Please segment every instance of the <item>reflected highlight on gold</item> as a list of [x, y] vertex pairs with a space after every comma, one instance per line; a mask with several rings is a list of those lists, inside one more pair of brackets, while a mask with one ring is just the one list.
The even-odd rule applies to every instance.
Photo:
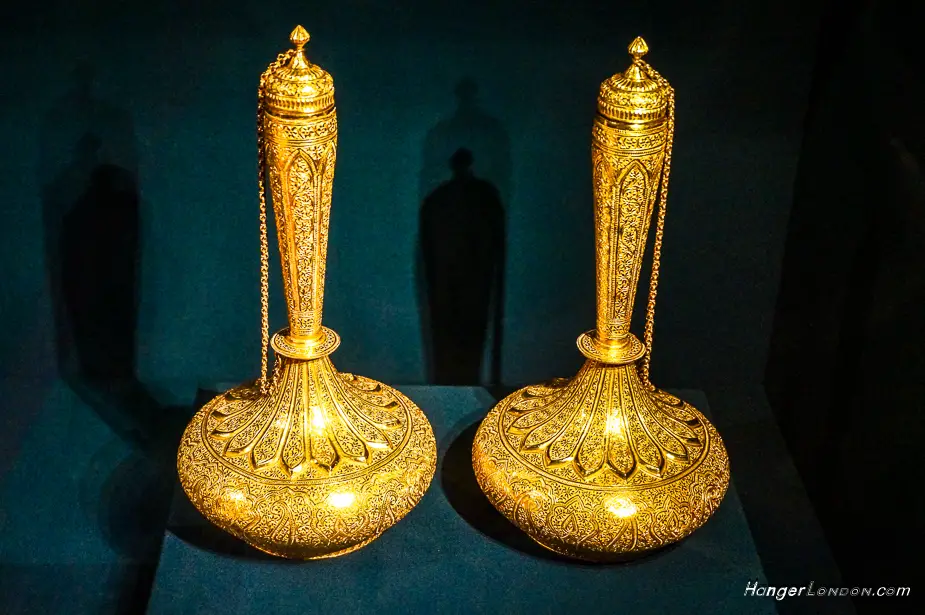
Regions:
[[334, 492], [329, 495], [327, 499], [327, 503], [334, 508], [341, 509], [349, 507], [353, 505], [357, 497], [351, 492]]
[[636, 512], [636, 507], [627, 497], [613, 497], [606, 504], [608, 511], [620, 518], [625, 518], [633, 516]]

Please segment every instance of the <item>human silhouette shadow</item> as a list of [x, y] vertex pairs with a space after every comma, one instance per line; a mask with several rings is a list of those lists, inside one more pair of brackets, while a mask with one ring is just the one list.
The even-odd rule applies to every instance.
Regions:
[[[456, 87], [457, 108], [453, 114], [433, 127], [426, 135], [420, 184], [422, 205], [420, 210], [417, 273], [421, 322], [429, 382], [445, 385], [500, 385], [505, 261], [505, 204], [510, 196], [510, 153], [508, 136], [500, 122], [482, 110], [477, 101], [477, 86], [469, 79], [463, 79]], [[487, 353], [490, 364], [484, 376], [483, 361]], [[451, 176], [447, 180], [447, 160]]]
[[446, 162], [457, 149], [464, 148], [472, 152], [474, 159], [474, 172], [480, 177], [492, 183], [497, 189], [503, 203], [509, 203], [512, 195], [511, 168], [512, 164], [509, 137], [502, 123], [483, 108], [480, 102], [478, 85], [468, 76], [458, 82], [454, 89], [456, 105], [452, 113], [429, 129], [424, 140], [419, 192], [421, 200], [447, 179]]
[[41, 131], [38, 172], [42, 203], [46, 274], [54, 323], [56, 359], [59, 377], [130, 449], [128, 457], [110, 442], [80, 441], [81, 433], [75, 432], [73, 446], [96, 449], [86, 472], [80, 478], [81, 505], [97, 522], [104, 540], [135, 564], [125, 567], [121, 599], [129, 606], [144, 605], [153, 575], [175, 480], [176, 448], [188, 409], [162, 406], [136, 376], [136, 334], [138, 318], [142, 204], [138, 182], [135, 134], [129, 114], [95, 95], [93, 66], [78, 65], [71, 89], [54, 102], [45, 115]]
[[[430, 331], [432, 382], [442, 385], [468, 385], [481, 383], [481, 368], [493, 301], [500, 306], [504, 245], [504, 212], [497, 189], [489, 182], [474, 176], [471, 168], [473, 160], [469, 150], [459, 149], [451, 158], [453, 178], [438, 187], [425, 199], [420, 214], [420, 236]], [[498, 357], [493, 355], [493, 365], [497, 365]]]
[[94, 67], [82, 63], [75, 71], [73, 87], [54, 103], [44, 117], [40, 141], [39, 183], [42, 187], [43, 220], [46, 270], [53, 311], [58, 373], [68, 384], [132, 379], [135, 372], [135, 334], [137, 315], [137, 269], [140, 249], [139, 217], [140, 193], [137, 184], [137, 158], [132, 121], [126, 112], [98, 98], [94, 92]]

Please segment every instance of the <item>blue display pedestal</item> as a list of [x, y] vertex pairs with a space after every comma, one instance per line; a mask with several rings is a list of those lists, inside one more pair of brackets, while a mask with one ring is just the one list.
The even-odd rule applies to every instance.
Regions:
[[[299, 563], [267, 556], [214, 528], [196, 512], [178, 487], [148, 608], [150, 615], [203, 613], [229, 615], [260, 613], [531, 613], [776, 613], [773, 599], [744, 596], [746, 582], [766, 582], [734, 484], [712, 520], [677, 546], [628, 564], [596, 565], [564, 559], [534, 544], [492, 508], [478, 490], [469, 461], [474, 428], [496, 400], [480, 387], [403, 387], [403, 391], [424, 409], [434, 428], [440, 455], [435, 478], [423, 500], [407, 517], [366, 548], [339, 558]], [[706, 397], [698, 391], [679, 391], [680, 395], [707, 412]]]

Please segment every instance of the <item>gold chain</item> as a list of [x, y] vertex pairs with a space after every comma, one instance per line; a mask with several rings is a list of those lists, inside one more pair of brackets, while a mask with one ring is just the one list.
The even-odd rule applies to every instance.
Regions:
[[639, 60], [640, 64], [645, 71], [654, 78], [659, 85], [666, 89], [668, 95], [667, 108], [667, 128], [668, 132], [665, 153], [665, 159], [659, 191], [658, 211], [654, 244], [652, 269], [648, 296], [644, 335], [644, 341], [647, 350], [640, 365], [640, 377], [650, 390], [655, 390], [649, 379], [653, 340], [655, 310], [666, 209], [669, 179], [671, 167], [674, 132], [675, 128], [675, 91], [660, 74], [646, 62]]
[[258, 101], [256, 123], [258, 158], [257, 168], [258, 180], [260, 247], [260, 282], [261, 304], [261, 369], [258, 383], [261, 395], [268, 395], [271, 385], [275, 385], [278, 370], [274, 370], [273, 382], [269, 383], [267, 377], [268, 368], [269, 340], [269, 254], [265, 176], [266, 146], [264, 127], [265, 105], [264, 97], [267, 78], [274, 71], [290, 59], [294, 51], [290, 50], [279, 55], [261, 76], [258, 89]]

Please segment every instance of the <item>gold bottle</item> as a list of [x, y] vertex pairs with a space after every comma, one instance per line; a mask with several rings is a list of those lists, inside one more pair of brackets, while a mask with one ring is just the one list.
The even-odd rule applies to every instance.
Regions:
[[[493, 506], [540, 544], [560, 554], [595, 561], [624, 560], [679, 541], [705, 523], [720, 504], [730, 479], [727, 453], [715, 428], [694, 407], [651, 385], [648, 378], [656, 294], [674, 126], [674, 92], [670, 85], [641, 58], [649, 49], [639, 37], [628, 47], [633, 59], [629, 69], [602, 82], [592, 133], [597, 289], [597, 328], [578, 337], [578, 347], [588, 360], [575, 377], [523, 388], [496, 404], [479, 427], [473, 444], [473, 465], [478, 482]], [[630, 332], [630, 323], [648, 230], [658, 200], [653, 265], [643, 343]]]
[[[372, 541], [411, 510], [423, 496], [435, 472], [436, 450], [434, 434], [423, 412], [401, 393], [374, 380], [337, 371], [328, 357], [340, 343], [339, 335], [321, 324], [329, 218], [335, 162], [337, 130], [333, 80], [327, 72], [307, 60], [303, 47], [310, 37], [300, 25], [290, 35], [295, 48], [281, 54], [262, 76], [258, 93], [258, 131], [263, 339], [262, 376], [256, 383], [237, 387], [213, 399], [194, 416], [183, 436], [177, 456], [180, 482], [195, 507], [212, 523], [265, 552], [291, 558], [311, 559], [343, 555]], [[267, 379], [268, 313], [267, 303], [268, 255], [264, 176], [269, 180], [277, 229], [289, 327], [274, 335], [270, 343], [277, 355], [271, 381]]]

